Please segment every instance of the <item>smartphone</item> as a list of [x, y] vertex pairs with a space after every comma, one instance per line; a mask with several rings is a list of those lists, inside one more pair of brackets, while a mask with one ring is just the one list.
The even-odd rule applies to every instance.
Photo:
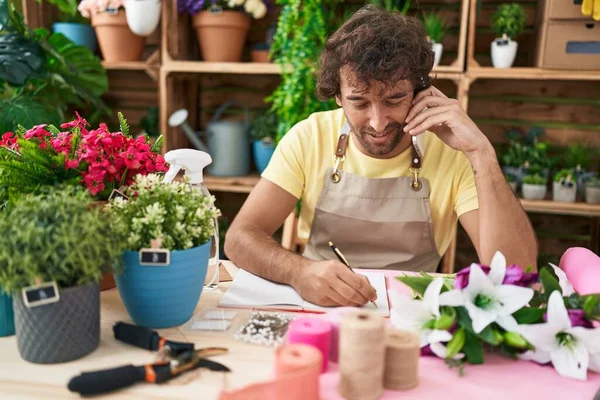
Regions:
[[425, 138], [423, 134], [421, 134], [416, 136], [412, 136], [412, 143], [418, 155], [422, 158], [424, 157], [425, 147]]

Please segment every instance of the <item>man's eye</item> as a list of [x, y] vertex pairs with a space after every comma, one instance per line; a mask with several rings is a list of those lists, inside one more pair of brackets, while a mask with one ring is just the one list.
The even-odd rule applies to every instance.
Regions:
[[368, 105], [368, 103], [363, 103], [359, 104], [354, 104], [354, 107], [358, 109], [363, 109], [367, 107]]
[[397, 107], [403, 104], [402, 100], [401, 102], [400, 100], [399, 102], [388, 103], [386, 104], [390, 107]]

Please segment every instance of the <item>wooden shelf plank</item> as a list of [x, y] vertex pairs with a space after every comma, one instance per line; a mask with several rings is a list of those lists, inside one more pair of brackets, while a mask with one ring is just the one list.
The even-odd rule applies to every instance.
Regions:
[[572, 70], [559, 70], [535, 68], [525, 68], [521, 67], [507, 68], [479, 67], [470, 67], [467, 71], [467, 76], [476, 79], [526, 79], [545, 80], [549, 79], [556, 80], [600, 80], [600, 71], [588, 71], [582, 70], [578, 71]]
[[600, 217], [600, 204], [590, 204], [582, 202], [577, 202], [573, 203], [569, 202], [557, 202], [549, 200], [529, 200], [521, 199], [521, 202], [525, 210], [529, 212], [551, 214], [579, 216], [594, 217]]
[[[236, 62], [214, 62], [192, 61], [170, 61], [163, 64], [162, 68], [168, 72], [208, 73], [235, 74], [263, 74], [268, 75], [270, 74], [277, 75], [281, 73], [281, 68], [278, 64], [272, 63]], [[438, 66], [433, 69], [432, 74], [436, 74], [439, 79], [447, 79], [458, 80], [462, 73], [452, 66]]]
[[253, 188], [258, 182], [260, 180], [260, 176], [254, 173], [253, 175], [236, 177], [221, 177], [206, 175], [204, 177], [204, 185], [212, 192], [222, 192], [245, 193], [250, 193]]
[[[600, 217], [600, 204], [590, 204], [582, 202], [568, 203], [570, 202], [557, 202], [549, 200], [530, 200], [520, 199], [525, 210], [529, 212], [540, 213], [564, 215], [595, 217]], [[253, 175], [236, 177], [219, 177], [207, 175], [204, 176], [204, 182], [206, 186], [211, 192], [215, 191], [241, 193], [250, 193], [253, 188], [260, 179], [260, 175], [254, 174]]]
[[145, 70], [150, 66], [146, 62], [142, 61], [126, 62], [108, 62], [102, 61], [102, 65], [105, 69], [110, 70], [141, 70], [141, 71]]

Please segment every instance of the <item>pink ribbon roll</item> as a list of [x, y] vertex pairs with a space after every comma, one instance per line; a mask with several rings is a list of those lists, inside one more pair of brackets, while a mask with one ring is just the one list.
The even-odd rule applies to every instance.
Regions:
[[287, 343], [292, 344], [300, 343], [310, 345], [316, 347], [322, 355], [322, 364], [321, 373], [327, 370], [330, 348], [331, 324], [325, 320], [317, 318], [299, 318], [292, 321], [289, 325], [287, 333]]
[[274, 365], [274, 379], [264, 382], [254, 384], [235, 390], [223, 390], [220, 394], [219, 400], [276, 400], [280, 399], [293, 400], [320, 400], [319, 385], [319, 379], [322, 362], [322, 356], [318, 349], [310, 345], [298, 344], [288, 344], [282, 346], [276, 351]]
[[567, 250], [561, 257], [559, 266], [565, 273], [568, 279], [572, 284], [574, 289], [581, 295], [600, 293], [600, 257], [590, 250], [582, 247], [574, 247]]

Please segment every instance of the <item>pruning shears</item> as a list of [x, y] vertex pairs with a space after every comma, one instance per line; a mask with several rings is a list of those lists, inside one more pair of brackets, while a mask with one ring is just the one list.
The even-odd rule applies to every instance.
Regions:
[[69, 391], [78, 392], [81, 396], [101, 394], [124, 388], [139, 382], [144, 382], [162, 384], [188, 371], [201, 368], [219, 372], [230, 372], [229, 368], [222, 364], [205, 358], [208, 357], [227, 353], [229, 349], [218, 347], [203, 348], [195, 350], [193, 343], [178, 342], [166, 340], [153, 331], [149, 329], [128, 324], [121, 322], [114, 324], [113, 331], [116, 339], [144, 349], [161, 351], [159, 361], [152, 364], [138, 366], [128, 365], [109, 369], [86, 372], [72, 378], [68, 384]]

